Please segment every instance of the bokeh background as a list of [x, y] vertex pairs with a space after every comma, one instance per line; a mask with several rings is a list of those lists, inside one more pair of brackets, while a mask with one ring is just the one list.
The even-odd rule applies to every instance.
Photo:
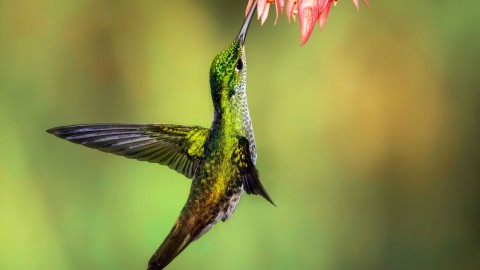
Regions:
[[[263, 184], [279, 207], [274, 208], [259, 196], [245, 196], [228, 222], [220, 223], [200, 240], [193, 243], [170, 265], [172, 269], [480, 269], [480, 120], [480, 4], [476, 1], [371, 1], [372, 7], [357, 12], [351, 1], [344, 0], [332, 10], [324, 32], [315, 29], [309, 43], [299, 48], [299, 26], [282, 16], [274, 28], [274, 9], [264, 27], [257, 21], [252, 24], [246, 43], [248, 62], [248, 97], [259, 153], [258, 166]], [[47, 128], [66, 124], [100, 122], [167, 123], [210, 125], [212, 112], [207, 72], [214, 55], [226, 47], [239, 30], [247, 1], [169, 1], [1, 0], [0, 5], [0, 231], [0, 269], [144, 269], [148, 260], [170, 230], [187, 197], [191, 181], [165, 167], [129, 160], [61, 141], [45, 132]]]

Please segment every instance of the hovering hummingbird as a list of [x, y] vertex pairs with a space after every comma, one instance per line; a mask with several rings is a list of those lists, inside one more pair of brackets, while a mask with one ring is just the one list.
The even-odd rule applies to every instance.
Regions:
[[193, 241], [201, 237], [220, 220], [225, 221], [232, 215], [243, 193], [260, 195], [270, 202], [274, 204], [261, 183], [255, 165], [257, 154], [252, 125], [248, 109], [246, 91], [246, 82], [247, 70], [244, 44], [247, 32], [256, 4], [254, 4], [246, 18], [238, 35], [228, 48], [217, 55], [214, 59], [210, 69], [210, 81], [214, 112], [212, 124], [209, 129], [198, 126], [190, 126], [166, 124], [87, 124], [56, 127], [46, 131], [63, 139], [105, 152], [143, 161], [166, 165], [189, 178], [193, 179], [187, 201], [169, 234], [148, 262], [148, 270], [163, 269]]

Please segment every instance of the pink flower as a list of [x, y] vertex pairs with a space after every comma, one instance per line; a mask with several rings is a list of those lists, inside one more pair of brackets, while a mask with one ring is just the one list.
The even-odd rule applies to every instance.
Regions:
[[[338, 0], [288, 0], [286, 7], [286, 15], [289, 22], [291, 17], [295, 22], [297, 14], [299, 18], [301, 41], [301, 45], [304, 45], [310, 37], [317, 20], [319, 23], [320, 29], [323, 30], [331, 7], [336, 5]], [[257, 13], [262, 25], [263, 25], [267, 18], [271, 4], [275, 4], [276, 8], [276, 17], [275, 24], [277, 23], [279, 15], [283, 12], [284, 6], [284, 0], [257, 0]], [[254, 2], [253, 0], [249, 0], [246, 11], [247, 14]], [[353, 0], [353, 1], [358, 11], [359, 9], [359, 5], [358, 0]], [[368, 7], [369, 5], [368, 0], [363, 0]]]

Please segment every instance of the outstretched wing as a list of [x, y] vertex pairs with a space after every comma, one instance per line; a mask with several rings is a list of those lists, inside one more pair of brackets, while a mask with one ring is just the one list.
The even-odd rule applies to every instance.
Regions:
[[272, 204], [275, 205], [260, 181], [259, 177], [258, 172], [253, 163], [251, 158], [250, 151], [249, 143], [247, 139], [243, 137], [241, 137], [238, 142], [238, 146], [235, 153], [232, 157], [234, 162], [239, 166], [240, 170], [240, 179], [243, 184], [243, 188], [247, 194], [251, 194], [260, 195]]
[[86, 124], [82, 125], [73, 125], [56, 127], [46, 131], [66, 140], [105, 152], [127, 157], [133, 159], [166, 165], [189, 178], [193, 177], [197, 165], [203, 157], [205, 143], [209, 135], [209, 129], [197, 126], [167, 125], [169, 124]]

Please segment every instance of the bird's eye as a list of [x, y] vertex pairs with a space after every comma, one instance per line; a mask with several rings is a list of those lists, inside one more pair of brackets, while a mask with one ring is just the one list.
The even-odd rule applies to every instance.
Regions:
[[242, 59], [239, 59], [235, 67], [236, 70], [238, 71], [242, 70], [243, 66], [243, 62]]

